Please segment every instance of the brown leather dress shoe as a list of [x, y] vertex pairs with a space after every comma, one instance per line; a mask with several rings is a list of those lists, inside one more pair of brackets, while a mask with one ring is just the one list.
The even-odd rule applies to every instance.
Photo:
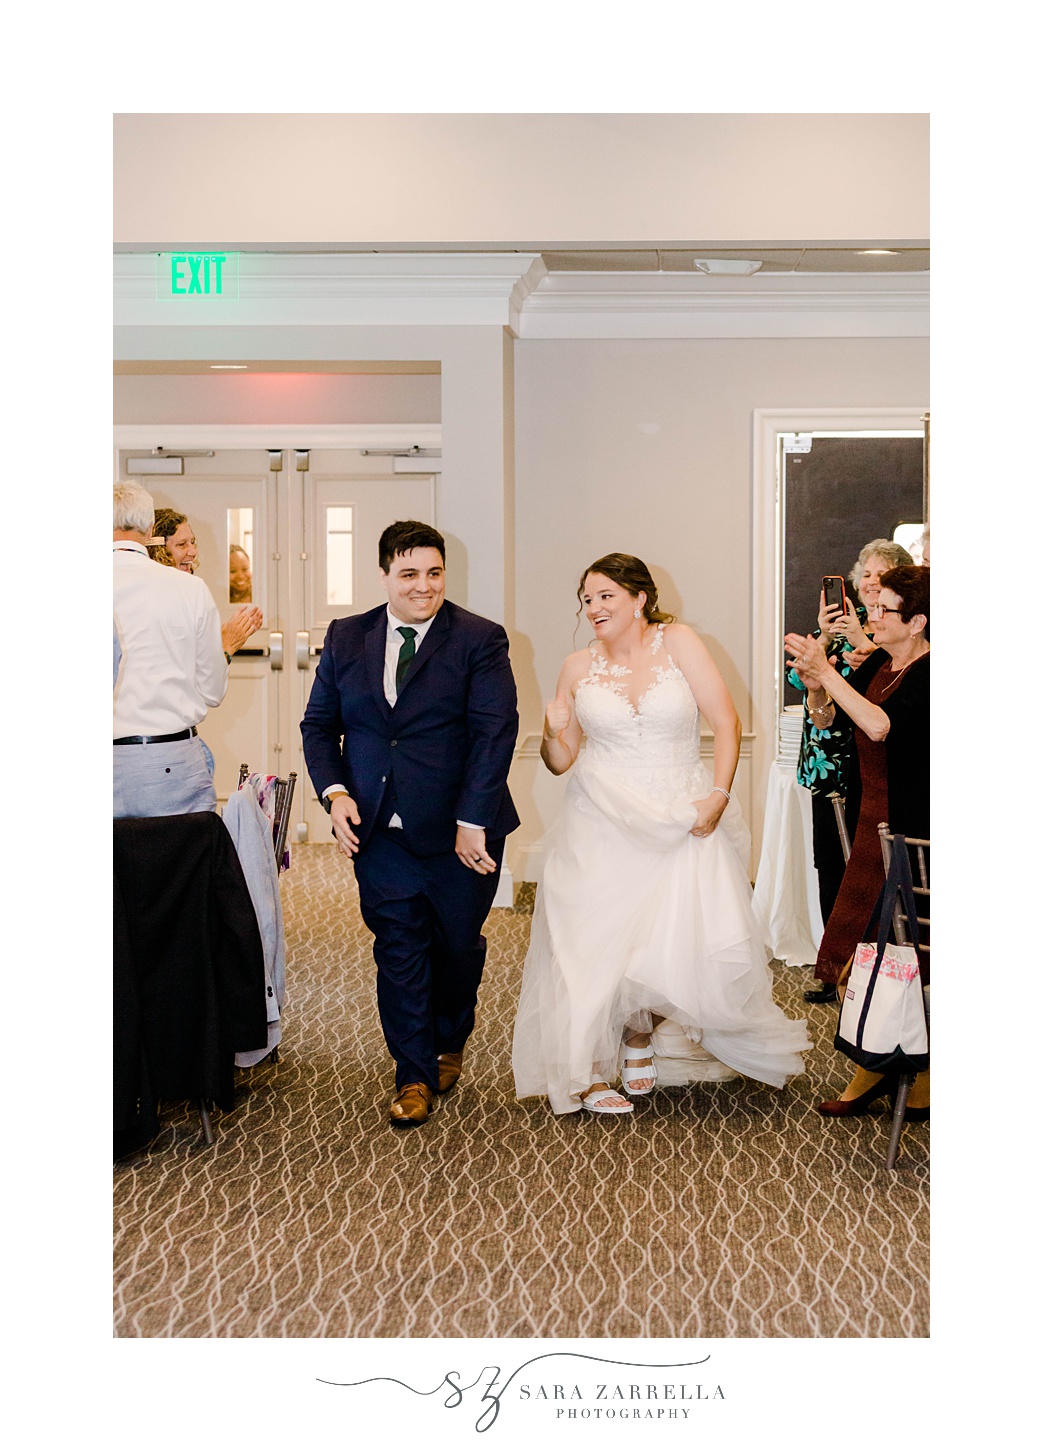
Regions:
[[397, 1091], [390, 1105], [389, 1116], [391, 1124], [396, 1127], [405, 1128], [419, 1126], [427, 1121], [434, 1098], [434, 1092], [427, 1084], [418, 1082], [407, 1084]]
[[438, 1072], [439, 1076], [438, 1091], [441, 1095], [453, 1087], [459, 1078], [462, 1070], [463, 1050], [452, 1053], [443, 1053], [438, 1055]]

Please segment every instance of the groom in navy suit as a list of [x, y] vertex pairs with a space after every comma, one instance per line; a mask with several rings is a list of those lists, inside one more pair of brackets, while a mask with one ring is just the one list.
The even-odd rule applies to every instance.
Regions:
[[396, 1064], [396, 1092], [389, 1111], [392, 1124], [409, 1128], [426, 1122], [436, 1093], [448, 1091], [460, 1076], [465, 1042], [470, 1035], [487, 946], [480, 930], [494, 899], [506, 835], [520, 824], [506, 782], [518, 728], [517, 698], [504, 629], [445, 600], [445, 546], [440, 532], [422, 523], [401, 520], [387, 527], [379, 541], [379, 564], [389, 603], [361, 615], [334, 620], [329, 627], [301, 730], [309, 775], [328, 812], [340, 850], [353, 858], [363, 918], [374, 935], [378, 1004], [385, 1040]]

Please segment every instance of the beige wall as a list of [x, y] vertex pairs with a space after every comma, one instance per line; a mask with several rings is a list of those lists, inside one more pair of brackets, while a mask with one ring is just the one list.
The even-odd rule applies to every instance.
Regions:
[[114, 378], [114, 423], [119, 424], [185, 423], [264, 424], [275, 422], [283, 424], [380, 424], [439, 423], [441, 379], [436, 375], [347, 375], [292, 373], [262, 373], [249, 376], [201, 374], [167, 375], [119, 375]]
[[115, 239], [117, 246], [164, 249], [168, 246], [296, 247], [302, 250], [373, 245], [402, 248], [679, 243], [831, 242], [911, 244], [928, 238], [928, 117], [922, 114], [606, 115], [278, 115], [150, 114], [115, 116]]
[[[751, 547], [752, 415], [755, 408], [924, 407], [928, 397], [928, 347], [921, 339], [761, 340], [683, 341], [519, 341], [515, 346], [516, 408], [516, 667], [522, 699], [522, 735], [539, 731], [543, 707], [565, 654], [590, 638], [583, 622], [574, 636], [578, 575], [598, 555], [617, 549], [642, 556], [660, 585], [663, 604], [703, 635], [735, 698], [745, 730], [757, 733], [752, 750], [772, 752], [774, 722], [751, 719]], [[525, 851], [550, 821], [561, 790], [537, 760], [519, 760], [512, 781], [525, 806], [525, 825], [513, 841], [517, 876], [526, 877]], [[763, 803], [743, 802], [756, 829]]]

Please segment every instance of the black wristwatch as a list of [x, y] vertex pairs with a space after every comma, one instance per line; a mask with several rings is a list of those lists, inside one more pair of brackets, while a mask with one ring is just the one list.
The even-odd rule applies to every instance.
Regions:
[[342, 795], [348, 795], [347, 791], [339, 791], [331, 795], [323, 795], [320, 799], [323, 806], [327, 814], [330, 814], [331, 810], [332, 801]]

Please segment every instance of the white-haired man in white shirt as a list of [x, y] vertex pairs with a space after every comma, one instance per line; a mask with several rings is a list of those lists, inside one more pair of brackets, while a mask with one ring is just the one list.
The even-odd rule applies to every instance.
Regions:
[[216, 793], [198, 727], [208, 708], [219, 705], [227, 690], [228, 664], [222, 643], [219, 613], [204, 581], [151, 560], [146, 550], [153, 533], [154, 507], [151, 495], [138, 483], [116, 483], [113, 493], [114, 633], [119, 645], [119, 661], [113, 692], [113, 817], [161, 816], [216, 809]]

